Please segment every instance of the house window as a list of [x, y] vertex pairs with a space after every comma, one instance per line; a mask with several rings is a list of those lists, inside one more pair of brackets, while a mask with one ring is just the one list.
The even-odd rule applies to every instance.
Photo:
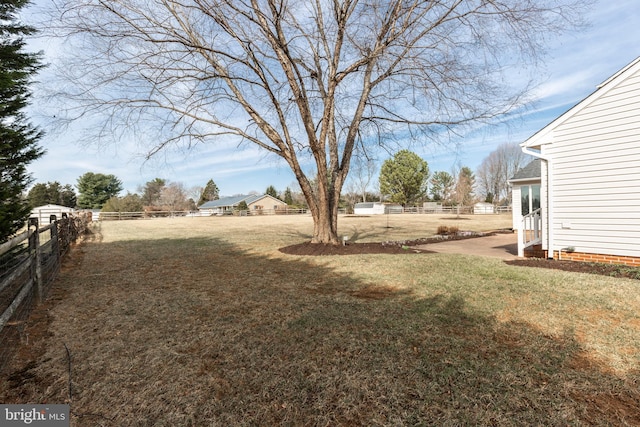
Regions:
[[532, 196], [531, 199], [532, 207], [532, 211], [539, 209], [541, 207], [540, 194], [540, 190], [541, 188], [539, 184], [535, 185], [531, 185], [531, 192]]
[[541, 207], [540, 198], [540, 187], [539, 183], [534, 185], [522, 186], [521, 189], [521, 213], [523, 216], [528, 214], [532, 212]]

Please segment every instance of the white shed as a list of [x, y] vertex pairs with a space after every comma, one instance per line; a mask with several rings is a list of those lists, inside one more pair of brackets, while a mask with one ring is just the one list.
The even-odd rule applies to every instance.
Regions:
[[493, 214], [495, 213], [495, 209], [493, 204], [489, 203], [481, 202], [477, 202], [479, 203], [474, 204], [473, 211], [474, 214]]
[[362, 202], [360, 203], [356, 203], [354, 207], [354, 214], [359, 215], [364, 215], [385, 214], [385, 204], [378, 202]]
[[40, 225], [46, 225], [50, 224], [50, 216], [55, 214], [57, 219], [62, 218], [62, 214], [65, 213], [68, 215], [77, 211], [73, 208], [59, 205], [51, 204], [35, 207], [31, 212], [30, 218], [37, 217]]

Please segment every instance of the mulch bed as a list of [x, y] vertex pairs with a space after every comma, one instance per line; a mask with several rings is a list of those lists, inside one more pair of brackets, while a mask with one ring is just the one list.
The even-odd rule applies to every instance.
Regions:
[[504, 262], [510, 265], [543, 268], [554, 269], [573, 272], [580, 272], [622, 278], [626, 278], [640, 280], [640, 269], [623, 265], [596, 263], [579, 262], [564, 260], [556, 260], [536, 258], [525, 258], [527, 259], [508, 260]]
[[291, 255], [319, 256], [334, 255], [380, 254], [406, 254], [433, 253], [433, 251], [412, 248], [411, 245], [406, 245], [390, 243], [351, 243], [344, 245], [318, 244], [314, 244], [310, 242], [307, 242], [285, 247], [279, 249], [280, 252]]
[[[314, 256], [373, 254], [427, 254], [435, 252], [415, 247], [431, 243], [440, 242], [444, 240], [459, 240], [485, 236], [490, 234], [480, 234], [478, 235], [451, 235], [444, 237], [423, 238], [405, 241], [362, 243], [349, 242], [345, 245], [316, 244], [306, 242], [285, 247], [278, 249], [282, 253], [291, 255]], [[525, 258], [527, 259], [508, 260], [504, 262], [510, 265], [530, 267], [554, 269], [566, 271], [587, 273], [607, 276], [640, 280], [640, 268], [635, 268], [622, 265], [555, 260], [535, 258]]]
[[402, 241], [392, 241], [369, 243], [363, 243], [349, 242], [345, 245], [317, 244], [306, 242], [285, 247], [279, 249], [281, 253], [292, 255], [317, 256], [332, 255], [382, 254], [419, 254], [434, 253], [434, 251], [419, 249], [415, 247], [431, 243], [441, 242], [445, 240], [461, 240], [491, 235], [487, 233], [465, 233], [453, 235], [441, 236]]

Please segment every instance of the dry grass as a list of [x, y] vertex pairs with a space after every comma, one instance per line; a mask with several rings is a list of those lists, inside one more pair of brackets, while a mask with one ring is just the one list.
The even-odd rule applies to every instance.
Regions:
[[[306, 217], [218, 218], [214, 217], [102, 223], [95, 240], [78, 247], [61, 275], [48, 311], [50, 320], [47, 349], [31, 364], [21, 361], [0, 391], [0, 402], [72, 402], [72, 425], [86, 426], [369, 425], [640, 425], [638, 382], [640, 363], [640, 286], [637, 281], [509, 266], [497, 260], [468, 256], [436, 255], [369, 255], [312, 258], [282, 255], [276, 248], [309, 239], [311, 220]], [[359, 241], [400, 240], [431, 236], [441, 224], [479, 232], [509, 226], [509, 216], [489, 216], [455, 220], [425, 215], [406, 215], [381, 218], [341, 218], [341, 232]], [[67, 345], [71, 353], [71, 397], [69, 391]]]

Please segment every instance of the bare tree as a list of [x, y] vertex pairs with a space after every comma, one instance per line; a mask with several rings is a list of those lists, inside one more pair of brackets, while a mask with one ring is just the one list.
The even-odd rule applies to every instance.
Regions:
[[523, 153], [519, 145], [515, 143], [505, 143], [500, 145], [485, 158], [480, 165], [476, 173], [476, 181], [478, 194], [483, 196], [486, 200], [491, 199], [491, 202], [497, 205], [505, 202], [509, 203], [511, 196], [511, 192], [508, 180], [515, 175], [516, 172], [530, 161], [532, 157]]
[[155, 205], [164, 210], [174, 211], [179, 210], [190, 210], [190, 204], [187, 197], [187, 193], [183, 184], [176, 182], [172, 182], [162, 188], [159, 197]]
[[364, 155], [355, 154], [352, 158], [352, 163], [350, 167], [351, 175], [351, 192], [358, 194], [362, 202], [367, 202], [367, 192], [378, 170], [375, 160]]
[[[89, 123], [92, 114], [103, 119], [93, 138], [116, 142], [125, 130], [136, 130], [154, 144], [147, 150], [150, 157], [172, 144], [193, 144], [237, 137], [239, 141], [254, 144], [285, 160], [295, 175], [314, 220], [313, 242], [338, 244], [337, 219], [339, 198], [349, 170], [352, 154], [358, 144], [366, 150], [387, 142], [391, 137], [437, 140], [462, 125], [491, 120], [520, 106], [530, 85], [528, 78], [516, 87], [506, 86], [506, 75], [516, 68], [532, 77], [547, 35], [575, 25], [576, 11], [583, 0], [455, 0], [441, 1], [403, 0], [52, 0], [55, 15], [50, 22], [50, 32], [67, 38], [65, 47], [71, 54], [63, 69], [68, 82], [62, 91], [71, 102], [59, 113], [70, 119], [82, 117]], [[317, 187], [311, 185], [312, 177], [317, 177]]]

